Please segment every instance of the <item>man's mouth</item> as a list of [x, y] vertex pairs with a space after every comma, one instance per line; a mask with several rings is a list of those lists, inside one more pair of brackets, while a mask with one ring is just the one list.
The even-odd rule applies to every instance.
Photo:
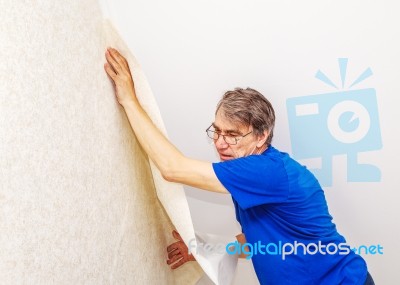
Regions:
[[223, 160], [227, 160], [232, 159], [232, 156], [231, 155], [227, 155], [220, 153], [219, 152], [220, 159]]

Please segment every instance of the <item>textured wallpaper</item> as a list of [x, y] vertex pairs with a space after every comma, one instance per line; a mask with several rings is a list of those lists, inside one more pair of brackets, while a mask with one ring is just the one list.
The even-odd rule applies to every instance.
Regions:
[[[103, 20], [97, 1], [58, 1], [44, 0], [40, 1], [0, 1], [0, 251], [0, 268], [1, 284], [194, 284], [202, 272], [195, 262], [173, 272], [166, 264], [166, 247], [171, 241], [172, 221], [186, 239], [194, 235], [188, 207], [181, 187], [164, 181], [136, 141], [123, 110], [116, 101], [111, 84], [103, 69], [105, 47], [111, 45], [128, 53], [121, 40], [109, 24]], [[137, 77], [138, 97], [157, 125], [164, 130], [154, 99], [139, 66], [135, 65], [133, 69]], [[135, 59], [129, 54], [130, 63]]]

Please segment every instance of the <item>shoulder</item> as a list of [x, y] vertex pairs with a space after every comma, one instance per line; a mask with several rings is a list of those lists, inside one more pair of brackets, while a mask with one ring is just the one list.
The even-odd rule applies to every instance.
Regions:
[[269, 146], [263, 153], [259, 154], [255, 154], [222, 162], [218, 163], [219, 164], [235, 165], [238, 164], [259, 164], [278, 163], [282, 163], [286, 161], [287, 160], [291, 160], [290, 156], [286, 153], [282, 152], [271, 146]]
[[225, 176], [230, 176], [241, 177], [245, 180], [254, 179], [267, 178], [271, 181], [287, 178], [286, 169], [286, 161], [289, 157], [287, 153], [280, 152], [271, 146], [261, 154], [253, 155], [217, 163], [213, 163], [214, 170], [218, 177]]
[[308, 168], [297, 161], [293, 158], [287, 153], [278, 151], [276, 148], [271, 151], [271, 156], [274, 156], [276, 159], [281, 161], [285, 172], [290, 182], [291, 187], [302, 188], [306, 187], [307, 188], [321, 188], [318, 181], [312, 172]]
[[271, 148], [263, 153], [244, 157], [223, 162], [213, 164], [214, 171], [217, 177], [224, 186], [232, 195], [242, 209], [246, 209], [252, 207], [264, 204], [283, 202], [288, 199], [289, 187], [288, 177], [285, 168], [283, 159], [285, 156]]

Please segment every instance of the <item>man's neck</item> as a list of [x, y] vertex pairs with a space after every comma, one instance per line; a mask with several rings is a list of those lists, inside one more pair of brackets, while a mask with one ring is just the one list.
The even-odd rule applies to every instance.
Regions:
[[266, 144], [261, 147], [256, 149], [255, 153], [253, 154], [261, 154], [266, 150], [267, 150], [269, 146]]

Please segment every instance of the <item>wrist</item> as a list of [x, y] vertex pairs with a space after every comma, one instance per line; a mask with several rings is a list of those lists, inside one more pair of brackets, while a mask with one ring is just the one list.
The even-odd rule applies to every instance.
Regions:
[[121, 106], [126, 110], [127, 109], [138, 107], [136, 106], [140, 105], [137, 99], [130, 98], [130, 99], [123, 102], [121, 102]]

